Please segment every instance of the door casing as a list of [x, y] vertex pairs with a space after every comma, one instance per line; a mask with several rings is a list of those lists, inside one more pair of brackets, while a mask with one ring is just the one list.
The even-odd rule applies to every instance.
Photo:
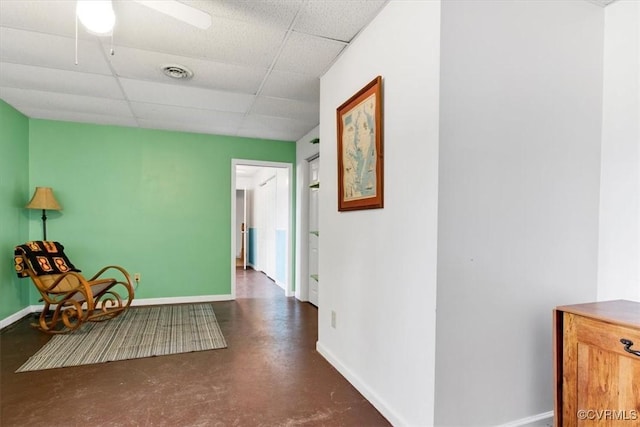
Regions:
[[230, 193], [231, 201], [231, 225], [230, 232], [232, 233], [230, 254], [231, 276], [231, 295], [232, 299], [236, 299], [236, 264], [235, 266], [236, 246], [235, 231], [238, 224], [236, 224], [236, 205], [235, 201], [236, 187], [236, 166], [241, 165], [261, 167], [280, 168], [287, 170], [288, 180], [288, 193], [289, 199], [287, 217], [288, 231], [286, 264], [287, 274], [287, 282], [285, 288], [285, 296], [294, 296], [295, 290], [294, 262], [293, 243], [295, 239], [294, 214], [294, 194], [293, 163], [262, 161], [243, 159], [232, 159], [231, 176], [231, 189]]

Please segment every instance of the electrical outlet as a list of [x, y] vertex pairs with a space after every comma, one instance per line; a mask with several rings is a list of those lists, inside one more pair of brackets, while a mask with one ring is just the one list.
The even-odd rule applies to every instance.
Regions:
[[141, 278], [141, 274], [139, 273], [134, 273], [134, 279], [136, 282], [140, 282]]
[[332, 328], [336, 328], [336, 312], [332, 310], [331, 313], [331, 326]]

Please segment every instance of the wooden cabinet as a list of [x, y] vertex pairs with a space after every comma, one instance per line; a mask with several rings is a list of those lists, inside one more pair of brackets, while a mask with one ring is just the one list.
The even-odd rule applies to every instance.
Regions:
[[555, 427], [592, 426], [619, 426], [623, 427], [640, 426], [640, 303], [620, 300], [557, 307], [554, 311], [554, 357], [556, 390], [555, 403]]

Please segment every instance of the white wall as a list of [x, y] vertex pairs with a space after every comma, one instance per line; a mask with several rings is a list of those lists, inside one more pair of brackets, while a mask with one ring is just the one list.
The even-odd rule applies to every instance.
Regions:
[[[345, 376], [394, 424], [412, 426], [431, 424], [433, 418], [436, 270], [439, 66], [440, 2], [391, 1], [321, 79], [320, 126], [321, 185], [319, 215], [321, 227], [319, 325], [318, 350]], [[384, 118], [384, 209], [337, 212], [336, 108], [378, 75], [383, 76]], [[336, 329], [330, 326], [331, 310], [336, 312]]]
[[[292, 268], [289, 256], [293, 244], [289, 230], [292, 226], [292, 219], [289, 212], [292, 201], [289, 190], [293, 176], [289, 176], [290, 171], [288, 167], [279, 167], [274, 162], [274, 167], [256, 166], [256, 171], [250, 178], [247, 207], [248, 211], [247, 215], [250, 226], [255, 229], [256, 258], [253, 267], [263, 271], [273, 279], [277, 285], [284, 289], [286, 296], [293, 296], [293, 287], [291, 282]], [[272, 186], [273, 192], [267, 192], [264, 186], [267, 182]], [[276, 228], [266, 230], [267, 225]]]
[[[289, 291], [289, 270], [287, 260], [289, 257], [289, 246], [287, 243], [290, 238], [289, 232], [291, 219], [289, 215], [290, 213], [289, 205], [291, 201], [289, 176], [289, 169], [279, 168], [276, 171], [276, 273], [275, 282], [287, 292]], [[291, 296], [288, 292], [286, 296]]]
[[621, 299], [640, 300], [640, 3], [636, 1], [618, 1], [608, 6], [605, 11], [604, 75], [601, 185], [600, 204], [600, 243], [598, 285], [598, 300]]
[[311, 144], [310, 141], [319, 137], [319, 127], [316, 127], [303, 137], [296, 142], [296, 256], [296, 290], [295, 292], [296, 298], [302, 301], [308, 301], [309, 278], [308, 261], [308, 239], [309, 233], [308, 218], [309, 214], [308, 210], [309, 198], [309, 169], [307, 159], [311, 157], [319, 152], [319, 144]]
[[438, 255], [435, 421], [438, 426], [489, 426], [537, 416], [546, 417], [553, 408], [552, 329], [552, 309], [557, 305], [595, 300], [597, 284], [598, 224], [602, 90], [603, 8], [584, 1], [456, 1], [442, 2], [442, 13]]

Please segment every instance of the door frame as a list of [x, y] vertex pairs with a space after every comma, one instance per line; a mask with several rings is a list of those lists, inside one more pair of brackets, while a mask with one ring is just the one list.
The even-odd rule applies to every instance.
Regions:
[[[311, 189], [309, 186], [312, 182], [310, 178], [311, 162], [316, 160], [320, 161], [320, 153], [316, 153], [305, 160], [305, 178], [304, 191], [307, 192], [307, 196], [305, 200], [306, 206], [306, 230], [303, 231], [306, 237], [305, 250], [306, 248], [306, 276], [303, 281], [306, 285], [306, 301], [307, 301], [319, 308], [319, 282], [317, 283], [318, 287], [318, 298], [315, 304], [311, 301], [311, 289], [314, 279], [311, 278], [311, 267], [310, 232], [312, 231], [310, 222], [311, 208]], [[316, 215], [319, 215], [319, 199], [317, 207]], [[319, 258], [315, 261], [319, 264]]]
[[[295, 296], [294, 255], [295, 226], [294, 206], [295, 189], [292, 163], [232, 158], [231, 163], [231, 228], [230, 226], [231, 240], [230, 260], [231, 268], [231, 298], [236, 300], [236, 268], [235, 264], [236, 254], [236, 250], [235, 231], [237, 226], [236, 221], [236, 205], [235, 201], [236, 193], [236, 166], [242, 165], [247, 166], [265, 167], [286, 169], [288, 177], [288, 191], [289, 199], [287, 217], [288, 231], [286, 264], [287, 278], [287, 282], [285, 288], [285, 297]], [[245, 224], [245, 233], [248, 233], [248, 226]], [[245, 253], [249, 248], [245, 246]]]
[[[241, 192], [242, 196], [242, 224], [244, 224], [246, 229], [247, 217], [247, 211], [246, 207], [247, 199], [247, 188], [237, 188], [236, 191], [236, 201], [235, 199], [236, 207], [236, 215], [240, 215], [237, 210], [238, 198], [238, 192]], [[240, 235], [241, 247], [245, 249], [243, 253], [242, 248], [240, 253], [242, 256], [242, 266], [245, 270], [247, 266], [247, 255], [246, 251], [247, 245], [247, 234], [246, 230], [241, 230]], [[237, 242], [238, 240], [236, 235], [236, 240], [236, 267], [238, 267], [237, 262], [237, 257], [238, 251]], [[238, 225], [236, 221], [235, 225], [237, 233]]]

